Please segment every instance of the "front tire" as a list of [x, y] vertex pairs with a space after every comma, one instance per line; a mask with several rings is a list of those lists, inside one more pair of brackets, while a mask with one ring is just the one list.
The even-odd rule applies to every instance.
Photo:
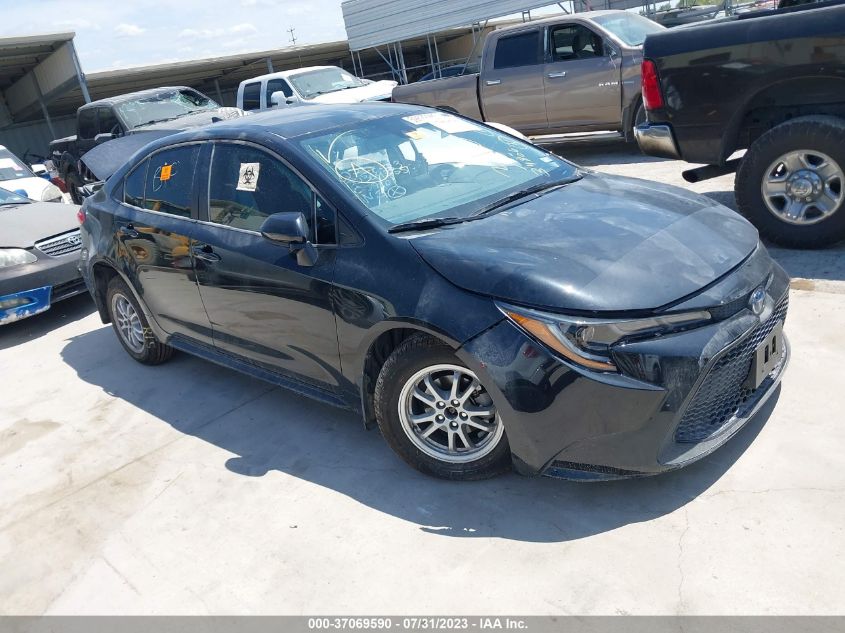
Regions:
[[772, 128], [753, 143], [740, 164], [736, 177], [735, 190], [738, 208], [767, 238], [781, 245], [794, 248], [812, 248], [828, 246], [845, 239], [845, 120], [830, 116], [807, 116], [797, 118]]
[[487, 478], [508, 470], [511, 464], [510, 450], [502, 422], [490, 395], [473, 372], [464, 365], [445, 344], [425, 335], [414, 335], [401, 343], [384, 364], [375, 387], [375, 411], [381, 433], [392, 449], [407, 463], [425, 474], [452, 480], [473, 480]]
[[137, 300], [125, 282], [119, 277], [114, 277], [109, 284], [107, 294], [107, 304], [112, 324], [118, 339], [128, 354], [137, 361], [143, 364], [152, 365], [160, 364], [170, 359], [173, 353], [173, 348], [158, 341], [151, 329]]

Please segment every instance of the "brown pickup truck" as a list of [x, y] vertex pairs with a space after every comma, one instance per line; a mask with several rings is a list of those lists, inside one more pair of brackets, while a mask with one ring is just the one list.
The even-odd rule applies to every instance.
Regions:
[[624, 11], [609, 10], [564, 15], [503, 28], [490, 33], [485, 40], [479, 73], [416, 83], [393, 88], [392, 100], [396, 102], [425, 105], [461, 114], [479, 120], [505, 124], [531, 136], [580, 132], [617, 131], [632, 139], [634, 125], [645, 120], [640, 91], [640, 73], [643, 43], [647, 34], [665, 30], [661, 26], [639, 15]]

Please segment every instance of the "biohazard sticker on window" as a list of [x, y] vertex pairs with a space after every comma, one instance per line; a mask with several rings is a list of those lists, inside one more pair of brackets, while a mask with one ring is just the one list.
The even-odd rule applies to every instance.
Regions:
[[241, 163], [240, 166], [238, 181], [236, 189], [242, 191], [255, 191], [257, 187], [260, 170], [260, 163]]

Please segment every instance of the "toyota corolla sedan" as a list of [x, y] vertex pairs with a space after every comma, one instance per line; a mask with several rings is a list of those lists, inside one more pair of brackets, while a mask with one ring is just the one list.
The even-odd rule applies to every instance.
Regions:
[[769, 256], [750, 223], [713, 200], [676, 188], [591, 172], [494, 128], [442, 112], [399, 104], [331, 105], [273, 111], [159, 139], [138, 152], [84, 205], [82, 271], [104, 324], [111, 322], [124, 350], [139, 363], [160, 364], [178, 349], [360, 414], [366, 427], [377, 426], [392, 449], [410, 465], [428, 474], [457, 480], [487, 477], [513, 467], [520, 473], [583, 479], [602, 479], [653, 474], [683, 466], [713, 451], [735, 434], [776, 390], [790, 354], [784, 331], [789, 277]]
[[87, 291], [78, 268], [81, 239], [77, 216], [77, 207], [65, 204], [36, 202], [16, 193], [0, 188], [0, 326], [47, 311], [53, 303]]

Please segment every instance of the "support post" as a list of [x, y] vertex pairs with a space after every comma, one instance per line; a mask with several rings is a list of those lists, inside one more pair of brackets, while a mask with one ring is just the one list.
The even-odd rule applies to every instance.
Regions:
[[269, 73], [271, 74], [275, 72], [273, 66], [272, 61], [269, 57], [267, 58], [266, 59], [266, 65]]
[[81, 68], [75, 48], [72, 41], [67, 44], [71, 47], [71, 55], [84, 101], [86, 104], [91, 102], [91, 98], [89, 92], [86, 78]]
[[214, 79], [214, 84], [216, 92], [218, 98], [218, 102], [222, 107], [223, 103], [223, 98], [221, 89], [217, 78]]

